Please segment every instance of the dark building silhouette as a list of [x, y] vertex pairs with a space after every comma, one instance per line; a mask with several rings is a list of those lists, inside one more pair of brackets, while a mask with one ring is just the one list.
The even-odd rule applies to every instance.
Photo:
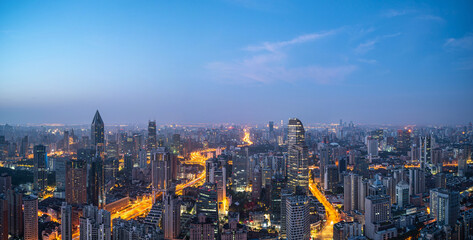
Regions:
[[67, 162], [66, 171], [66, 202], [69, 204], [87, 204], [87, 165], [85, 161], [81, 160], [73, 160]]
[[35, 190], [41, 192], [45, 190], [47, 186], [47, 158], [46, 147], [43, 145], [38, 145], [34, 146], [34, 186]]
[[91, 126], [91, 143], [94, 148], [101, 155], [103, 154], [104, 150], [105, 139], [104, 138], [104, 123], [102, 119], [98, 110], [97, 110], [93, 119]]

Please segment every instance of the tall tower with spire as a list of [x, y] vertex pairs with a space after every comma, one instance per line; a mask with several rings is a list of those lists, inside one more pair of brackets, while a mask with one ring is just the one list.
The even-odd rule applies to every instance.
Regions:
[[105, 142], [104, 137], [104, 123], [102, 119], [98, 110], [97, 110], [93, 119], [91, 126], [91, 141], [92, 145], [96, 150], [98, 155], [99, 153], [101, 156], [104, 151], [104, 146]]

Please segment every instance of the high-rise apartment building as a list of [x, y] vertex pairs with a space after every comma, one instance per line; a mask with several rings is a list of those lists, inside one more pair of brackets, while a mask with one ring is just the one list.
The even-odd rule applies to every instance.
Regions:
[[23, 205], [24, 225], [24, 240], [38, 240], [38, 199], [35, 195], [31, 195], [23, 197]]
[[303, 195], [297, 195], [286, 198], [286, 214], [287, 240], [310, 240], [310, 229], [309, 216], [310, 214], [308, 198]]
[[15, 192], [16, 191], [12, 189], [8, 189], [6, 194], [8, 205], [9, 210], [8, 211], [9, 234], [14, 238], [18, 238], [22, 237], [24, 232], [23, 209], [23, 194]]
[[83, 208], [83, 213], [81, 218], [80, 216], [80, 240], [111, 240], [111, 216], [110, 212], [106, 211], [107, 210], [100, 209], [96, 206], [88, 205]]
[[374, 239], [387, 239], [392, 238], [397, 236], [397, 230], [391, 220], [392, 219], [391, 208], [391, 201], [389, 196], [385, 195], [374, 195], [365, 197], [365, 234], [367, 238]]
[[420, 194], [425, 192], [425, 173], [422, 169], [418, 168], [410, 168], [409, 171], [409, 183], [410, 189], [409, 187], [409, 192], [410, 196]]
[[290, 118], [288, 125], [288, 187], [295, 192], [298, 188], [306, 192], [307, 192], [308, 186], [308, 151], [307, 147], [305, 143], [305, 131], [302, 123], [299, 119], [295, 118]]
[[194, 219], [190, 225], [190, 240], [215, 240], [215, 227], [214, 223], [210, 220], [206, 218], [207, 217], [203, 214], [199, 214], [196, 219]]
[[67, 204], [66, 202], [63, 202], [61, 208], [61, 232], [62, 240], [72, 240], [72, 206]]
[[173, 239], [177, 239], [180, 234], [180, 201], [178, 197], [174, 193], [172, 190], [168, 190], [165, 194], [163, 198], [164, 204], [164, 239], [169, 240]]
[[430, 205], [431, 215], [437, 220], [437, 224], [441, 226], [446, 226], [444, 225], [453, 226], [456, 224], [459, 213], [460, 204], [459, 201], [459, 192], [451, 191], [446, 189], [442, 189], [436, 188], [438, 189], [430, 189]]
[[34, 146], [34, 187], [36, 191], [42, 192], [46, 190], [47, 184], [47, 158], [46, 147], [43, 145], [38, 145]]
[[159, 192], [163, 192], [170, 187], [172, 180], [172, 154], [164, 147], [159, 147], [151, 152], [151, 157], [152, 179], [152, 183], [153, 197]]
[[9, 223], [8, 220], [9, 220], [8, 213], [8, 202], [4, 195], [0, 195], [0, 240], [8, 240]]
[[66, 202], [69, 204], [87, 204], [87, 165], [85, 161], [81, 160], [71, 160], [66, 163]]

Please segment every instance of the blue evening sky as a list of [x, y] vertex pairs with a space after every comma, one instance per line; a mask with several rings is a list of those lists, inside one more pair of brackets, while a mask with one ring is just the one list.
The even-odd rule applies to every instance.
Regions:
[[276, 0], [172, 1], [12, 1], [0, 1], [0, 123], [89, 123], [98, 108], [106, 123], [144, 123], [153, 118], [160, 123], [256, 123], [298, 117], [305, 123], [350, 121], [365, 123], [420, 124], [463, 124], [473, 120], [473, 1], [282, 1]]

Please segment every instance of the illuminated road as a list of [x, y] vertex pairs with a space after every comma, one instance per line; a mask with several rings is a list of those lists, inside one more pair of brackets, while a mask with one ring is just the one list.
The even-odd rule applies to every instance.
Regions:
[[341, 219], [338, 212], [336, 210], [333, 206], [326, 198], [324, 194], [317, 188], [316, 183], [313, 182], [312, 178], [310, 178], [309, 183], [309, 188], [314, 197], [316, 197], [320, 203], [324, 206], [326, 214], [326, 223], [323, 229], [314, 236], [312, 236], [316, 239], [332, 239], [333, 237], [333, 224], [339, 222]]
[[[134, 219], [147, 213], [151, 209], [152, 205], [152, 195], [144, 196], [141, 200], [138, 200], [121, 210], [113, 213], [111, 215], [112, 220], [119, 217], [126, 220]], [[217, 150], [212, 148], [213, 149], [208, 149], [196, 151], [191, 153], [188, 161], [182, 162], [185, 164], [193, 164], [200, 165], [205, 167], [205, 162], [208, 158], [202, 154], [204, 153], [211, 152]], [[204, 167], [204, 171], [199, 174], [198, 177], [186, 183], [177, 185], [176, 188], [176, 194], [182, 194], [182, 190], [188, 187], [196, 187], [202, 185], [205, 181], [206, 172]], [[73, 239], [79, 239], [79, 231], [77, 227], [77, 231], [73, 235]], [[162, 195], [161, 191], [157, 196], [158, 197]]]

